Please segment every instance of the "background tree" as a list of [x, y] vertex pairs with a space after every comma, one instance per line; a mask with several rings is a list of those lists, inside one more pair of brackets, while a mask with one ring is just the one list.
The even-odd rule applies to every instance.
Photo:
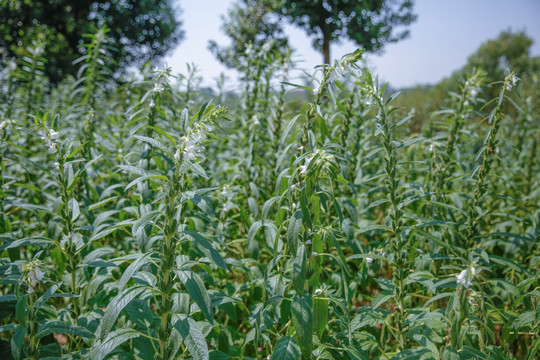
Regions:
[[354, 42], [368, 52], [375, 52], [381, 49], [387, 43], [395, 42], [405, 38], [409, 35], [408, 30], [396, 31], [397, 27], [406, 26], [415, 21], [416, 17], [412, 12], [413, 6], [413, 0], [364, 0], [360, 1], [344, 0], [284, 0], [280, 12], [292, 23], [304, 29], [309, 35], [314, 36], [313, 46], [324, 53], [324, 60], [325, 64], [330, 64], [330, 44], [345, 38]]
[[254, 51], [258, 51], [266, 44], [271, 47], [265, 50], [286, 54], [288, 47], [288, 41], [283, 31], [278, 14], [281, 4], [281, 0], [240, 0], [229, 9], [226, 17], [222, 17], [223, 23], [221, 28], [231, 41], [229, 45], [221, 46], [214, 41], [209, 42], [209, 49], [221, 63], [230, 68], [234, 68], [241, 71], [247, 66], [248, 56], [248, 49], [251, 47]]
[[173, 0], [52, 0], [48, 1], [34, 0], [0, 1], [0, 51], [6, 58], [21, 56], [23, 49], [34, 40], [42, 40], [45, 44], [44, 57], [48, 60], [46, 74], [52, 82], [56, 83], [67, 74], [74, 74], [79, 66], [71, 63], [85, 53], [80, 46], [84, 43], [83, 34], [94, 33], [105, 24], [110, 30], [108, 34], [110, 46], [116, 50], [114, 56], [116, 69], [123, 68], [127, 65], [140, 64], [148, 60], [162, 56], [182, 39], [184, 34], [181, 28], [181, 22], [178, 18], [179, 10], [173, 6]]

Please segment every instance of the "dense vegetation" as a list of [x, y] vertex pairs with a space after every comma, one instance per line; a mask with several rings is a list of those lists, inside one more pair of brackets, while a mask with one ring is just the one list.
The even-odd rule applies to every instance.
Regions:
[[167, 68], [145, 69], [138, 80], [112, 81], [107, 68], [106, 33], [101, 31], [90, 39], [78, 78], [69, 78], [51, 88], [41, 74], [46, 66], [39, 48], [29, 48], [15, 65], [4, 69], [0, 108], [0, 199], [0, 347], [5, 358], [172, 359], [535, 359], [540, 348], [540, 215], [538, 77], [509, 72], [490, 80], [480, 67], [462, 75], [442, 107], [416, 132], [406, 125], [413, 117], [408, 108], [395, 107], [398, 94], [391, 94], [360, 64], [362, 52], [351, 53], [335, 63], [317, 68], [308, 86], [291, 84], [289, 61], [264, 48], [250, 52], [243, 90], [235, 102], [223, 91], [209, 99], [197, 88], [198, 76], [193, 70], [176, 81]]

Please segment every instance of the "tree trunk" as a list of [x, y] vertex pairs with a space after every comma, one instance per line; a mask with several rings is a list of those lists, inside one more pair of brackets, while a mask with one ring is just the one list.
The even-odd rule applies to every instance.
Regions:
[[330, 64], [330, 38], [329, 34], [325, 31], [324, 30], [322, 31], [323, 35], [323, 45], [324, 63], [326, 64]]

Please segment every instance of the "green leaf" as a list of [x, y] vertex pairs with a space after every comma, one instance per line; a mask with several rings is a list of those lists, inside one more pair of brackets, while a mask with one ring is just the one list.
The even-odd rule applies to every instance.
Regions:
[[292, 306], [292, 318], [296, 334], [301, 351], [304, 357], [308, 360], [311, 356], [313, 343], [313, 308], [312, 299], [309, 293], [305, 292], [303, 295], [294, 295]]
[[101, 328], [100, 337], [103, 338], [109, 334], [113, 327], [121, 311], [134, 299], [140, 296], [146, 289], [144, 286], [135, 286], [130, 288], [125, 289], [111, 300], [106, 309], [101, 324]]
[[144, 214], [136, 221], [135, 222], [132, 227], [132, 232], [133, 236], [138, 236], [143, 230], [145, 226], [153, 222], [153, 221], [157, 216], [161, 214], [161, 211], [157, 210], [154, 210]]
[[300, 349], [298, 343], [293, 337], [286, 336], [279, 339], [275, 345], [272, 353], [271, 360], [300, 360], [301, 356]]
[[191, 197], [190, 195], [189, 200], [205, 213], [207, 215], [213, 218], [215, 217], [215, 213], [213, 208], [208, 198], [195, 193]]
[[15, 317], [17, 321], [21, 326], [25, 327], [26, 325], [26, 307], [28, 299], [28, 295], [25, 294], [22, 298], [19, 299], [16, 305], [16, 315]]
[[174, 328], [180, 333], [187, 348], [194, 360], [209, 360], [209, 353], [207, 344], [202, 332], [193, 319], [185, 315], [174, 315], [172, 319]]
[[11, 154], [20, 160], [41, 171], [52, 177], [53, 177], [49, 170], [40, 164], [37, 163], [31, 160], [17, 154]]
[[298, 245], [298, 239], [302, 222], [302, 214], [301, 210], [297, 210], [292, 216], [289, 221], [287, 232], [287, 239], [289, 244], [289, 248], [291, 255], [296, 256]]
[[138, 255], [140, 256], [134, 260], [126, 269], [122, 275], [118, 283], [118, 293], [121, 293], [124, 287], [138, 269], [148, 263], [152, 254], [153, 253], [146, 253]]
[[107, 204], [110, 202], [115, 200], [119, 198], [119, 196], [114, 196], [100, 201], [91, 205], [86, 209], [84, 210], [85, 212], [94, 210]]
[[467, 345], [464, 345], [461, 354], [475, 357], [475, 359], [487, 359], [487, 355], [477, 349]]
[[393, 293], [389, 291], [382, 291], [374, 295], [372, 302], [372, 309], [374, 310], [395, 296], [394, 295]]
[[540, 352], [540, 337], [537, 337], [534, 343], [530, 348], [525, 359], [526, 360], [532, 360], [536, 358], [536, 357]]
[[18, 360], [20, 357], [23, 344], [26, 333], [26, 327], [24, 327], [20, 325], [18, 325], [10, 341], [11, 347], [11, 353], [15, 360]]
[[138, 135], [134, 135], [134, 137], [138, 139], [162, 150], [166, 153], [170, 155], [173, 155], [170, 153], [170, 149], [157, 140], [144, 136]]
[[[413, 359], [419, 359], [424, 355], [429, 353], [433, 354], [432, 353], [429, 349], [425, 348], [417, 348], [413, 349], [409, 349], [401, 351], [390, 359], [392, 360]], [[436, 359], [436, 356], [432, 358]]]
[[302, 114], [298, 114], [289, 122], [283, 132], [280, 140], [280, 144], [283, 144], [285, 141], [289, 133], [293, 127], [295, 123], [300, 116]]
[[20, 247], [24, 247], [32, 245], [48, 245], [52, 243], [52, 240], [44, 237], [28, 237], [30, 238], [19, 239], [3, 245], [4, 246], [0, 247], [0, 251], [7, 249]]
[[304, 286], [306, 275], [306, 260], [305, 245], [301, 244], [298, 248], [296, 255], [293, 262], [292, 274], [292, 278], [293, 286], [297, 294], [302, 294], [304, 290]]
[[156, 175], [158, 174], [153, 174], [144, 169], [137, 167], [129, 165], [119, 165], [118, 167], [121, 169], [131, 173], [133, 173], [140, 176], [147, 176]]
[[88, 354], [88, 359], [93, 360], [100, 360], [104, 359], [107, 355], [119, 346], [125, 342], [131, 339], [139, 337], [140, 333], [135, 330], [131, 329], [118, 329], [108, 334], [106, 338], [101, 342], [95, 343]]
[[78, 201], [75, 199], [70, 199], [68, 203], [70, 205], [68, 205], [71, 209], [72, 216], [71, 221], [74, 222], [77, 220], [80, 215], [80, 209]]
[[87, 329], [83, 327], [77, 326], [69, 323], [53, 320], [55, 321], [49, 321], [39, 327], [38, 331], [37, 338], [42, 338], [53, 333], [64, 334], [75, 336], [80, 336], [84, 338], [90, 339], [94, 338], [94, 334]]
[[426, 307], [433, 302], [438, 300], [444, 298], [454, 295], [454, 293], [441, 293], [434, 296], [428, 300], [424, 303], [424, 307], [425, 305]]
[[139, 177], [130, 182], [124, 189], [124, 191], [125, 191], [138, 184], [144, 181], [149, 180], [162, 180], [166, 181], [168, 179], [165, 175], [149, 174], [151, 175], [141, 176]]
[[448, 347], [446, 347], [442, 357], [442, 360], [460, 360], [460, 357], [457, 351]]
[[225, 262], [220, 254], [212, 245], [208, 240], [198, 233], [194, 231], [187, 230], [183, 232], [194, 240], [196, 246], [219, 267], [225, 270], [229, 270]]
[[357, 234], [367, 233], [366, 232], [378, 230], [391, 231], [391, 229], [383, 225], [379, 225], [375, 224], [373, 225], [371, 225], [363, 227], [356, 231]]
[[315, 332], [320, 339], [321, 339], [326, 328], [328, 321], [328, 309], [329, 301], [326, 299], [314, 297], [313, 301], [314, 311], [314, 326]]
[[197, 305], [207, 320], [213, 325], [213, 309], [211, 305], [211, 301], [203, 282], [200, 278], [195, 272], [187, 270], [179, 270], [175, 271], [178, 276], [180, 280], [186, 288], [190, 296]]

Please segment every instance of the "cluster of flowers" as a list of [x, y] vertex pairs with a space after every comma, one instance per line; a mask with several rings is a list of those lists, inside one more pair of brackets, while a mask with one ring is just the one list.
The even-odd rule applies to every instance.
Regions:
[[192, 133], [190, 136], [185, 136], [182, 138], [183, 142], [183, 146], [179, 146], [175, 154], [175, 158], [177, 161], [184, 160], [191, 161], [195, 160], [197, 156], [201, 151], [200, 143], [207, 139], [206, 131], [210, 131], [209, 132], [213, 130], [213, 127], [209, 125], [206, 126], [202, 125], [198, 125], [196, 129]]
[[461, 271], [457, 276], [456, 274], [457, 283], [465, 287], [466, 288], [470, 288], [472, 285], [472, 279], [474, 276], [476, 272], [474, 266], [469, 269], [465, 269]]
[[55, 153], [59, 135], [56, 131], [52, 129], [44, 128], [41, 132], [41, 139], [47, 143], [49, 153]]
[[38, 284], [44, 277], [44, 273], [40, 270], [38, 261], [32, 261], [27, 264], [23, 267], [23, 271], [29, 271], [28, 280], [27, 280], [29, 284], [28, 290], [28, 294], [32, 294], [35, 290], [35, 288]]
[[505, 79], [506, 88], [509, 92], [514, 86], [516, 86], [518, 82], [520, 79], [516, 76], [513, 74], [509, 74]]
[[[305, 176], [307, 172], [308, 167], [312, 159], [314, 158], [315, 154], [312, 154], [308, 157], [307, 157], [303, 165], [300, 165], [299, 170], [299, 175], [301, 176]], [[303, 149], [303, 145], [301, 148]], [[301, 151], [300, 149], [299, 147], [299, 151]]]

